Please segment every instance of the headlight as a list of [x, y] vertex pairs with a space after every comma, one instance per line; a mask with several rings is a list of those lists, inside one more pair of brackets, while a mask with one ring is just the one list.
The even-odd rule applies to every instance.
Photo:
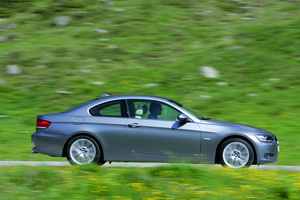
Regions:
[[266, 135], [256, 135], [256, 137], [259, 141], [269, 143], [273, 142], [273, 140], [272, 136]]

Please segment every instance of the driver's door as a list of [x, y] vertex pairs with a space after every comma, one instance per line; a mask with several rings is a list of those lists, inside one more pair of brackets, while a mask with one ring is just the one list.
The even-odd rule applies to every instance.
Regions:
[[[161, 115], [159, 115], [157, 119], [147, 119], [151, 114], [149, 109], [145, 112], [143, 116], [136, 116], [132, 115], [125, 124], [125, 128], [127, 136], [131, 149], [135, 153], [144, 154], [189, 157], [193, 157], [200, 154], [201, 134], [198, 124], [193, 122], [184, 123], [176, 120], [180, 112], [172, 107], [161, 102], [155, 101], [155, 103], [160, 103], [162, 110]], [[131, 100], [130, 105], [135, 107], [131, 112], [141, 106], [149, 108], [153, 102], [148, 100]]]

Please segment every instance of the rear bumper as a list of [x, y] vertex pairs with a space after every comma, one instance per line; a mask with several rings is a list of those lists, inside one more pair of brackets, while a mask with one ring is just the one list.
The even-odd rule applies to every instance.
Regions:
[[63, 155], [63, 150], [65, 142], [68, 139], [63, 136], [64, 135], [51, 134], [47, 133], [43, 133], [43, 132], [38, 130], [38, 131], [33, 134], [32, 134], [31, 138], [33, 146], [33, 147], [31, 150], [32, 153], [39, 153], [57, 157], [62, 157]]
[[35, 146], [32, 150], [31, 148], [31, 153], [34, 153], [32, 154], [37, 153], [39, 152], [36, 152], [35, 148], [36, 150]]

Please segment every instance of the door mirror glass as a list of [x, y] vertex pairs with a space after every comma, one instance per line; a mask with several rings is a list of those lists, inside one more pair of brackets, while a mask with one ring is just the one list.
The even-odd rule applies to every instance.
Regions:
[[186, 114], [182, 113], [178, 115], [177, 119], [182, 122], [192, 122], [192, 121]]

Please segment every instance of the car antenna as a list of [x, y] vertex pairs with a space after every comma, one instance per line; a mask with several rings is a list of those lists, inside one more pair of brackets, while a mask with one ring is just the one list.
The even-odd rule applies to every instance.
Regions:
[[100, 98], [108, 97], [110, 95], [106, 94], [102, 94], [101, 93]]

